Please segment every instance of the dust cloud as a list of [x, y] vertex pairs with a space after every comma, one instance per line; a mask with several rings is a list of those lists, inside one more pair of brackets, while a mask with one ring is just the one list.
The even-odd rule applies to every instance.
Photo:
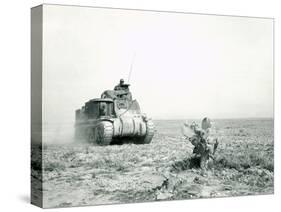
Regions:
[[71, 144], [75, 142], [75, 136], [74, 138], [75, 132], [75, 123], [73, 122], [68, 122], [66, 123], [61, 123], [43, 124], [43, 143], [52, 145], [53, 144], [59, 145], [60, 144]]

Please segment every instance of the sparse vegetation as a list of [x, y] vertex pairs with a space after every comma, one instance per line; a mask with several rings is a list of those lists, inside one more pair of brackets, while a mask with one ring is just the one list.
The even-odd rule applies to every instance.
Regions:
[[[273, 120], [215, 120], [216, 129], [213, 134], [219, 138], [219, 145], [214, 163], [207, 172], [203, 172], [195, 166], [191, 166], [190, 156], [192, 151], [192, 145], [181, 137], [180, 128], [183, 121], [155, 121], [157, 132], [151, 144], [147, 145], [137, 145], [133, 144], [115, 145], [102, 147], [83, 144], [51, 145], [44, 149], [43, 157], [44, 161], [43, 166], [44, 172], [43, 181], [44, 195], [46, 206], [68, 206], [69, 201], [71, 206], [93, 204], [118, 203], [173, 199], [233, 196], [237, 195], [266, 194], [273, 193], [273, 174], [274, 170], [273, 151]], [[38, 167], [35, 162], [34, 168]]]
[[237, 150], [236, 154], [232, 153], [230, 154], [225, 153], [221, 151], [217, 154], [216, 161], [216, 165], [217, 167], [228, 168], [233, 168], [237, 170], [245, 169], [253, 167], [257, 167], [265, 169], [272, 172], [274, 171], [273, 160], [273, 154], [267, 154], [263, 152], [257, 152], [252, 150], [242, 151]]

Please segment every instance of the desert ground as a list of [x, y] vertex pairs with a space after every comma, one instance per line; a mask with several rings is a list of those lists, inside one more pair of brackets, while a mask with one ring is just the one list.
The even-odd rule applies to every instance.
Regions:
[[223, 120], [214, 120], [213, 136], [219, 138], [219, 144], [214, 161], [210, 161], [208, 170], [204, 172], [200, 169], [195, 167], [191, 168], [189, 163], [193, 147], [191, 143], [183, 138], [180, 129], [185, 120], [154, 120], [156, 131], [151, 144], [141, 145], [129, 144], [105, 146], [95, 146], [87, 144], [81, 144], [74, 141], [63, 144], [43, 144], [43, 175], [41, 180], [36, 169], [36, 161], [33, 161], [32, 177], [43, 181], [43, 204], [44, 208], [57, 207], [63, 207], [106, 204], [185, 199], [265, 194], [274, 194], [274, 124], [273, 119], [225, 119]]

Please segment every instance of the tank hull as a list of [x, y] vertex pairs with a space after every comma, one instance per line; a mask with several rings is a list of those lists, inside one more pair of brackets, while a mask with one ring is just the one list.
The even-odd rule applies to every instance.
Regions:
[[87, 142], [99, 145], [109, 145], [115, 143], [119, 143], [123, 141], [139, 144], [146, 144], [150, 143], [154, 135], [154, 130], [155, 132], [154, 126], [151, 120], [145, 120], [143, 116], [138, 115], [133, 117], [108, 118], [90, 120], [90, 119], [84, 122], [78, 123], [75, 126], [75, 133], [76, 139], [83, 140]]
[[114, 90], [107, 90], [102, 93], [101, 98], [97, 98], [90, 100], [80, 109], [76, 110], [76, 118], [75, 131], [76, 139], [80, 139], [94, 144], [103, 145], [107, 145], [115, 143], [125, 143], [123, 141], [140, 144], [147, 144], [151, 142], [154, 134], [154, 126], [152, 122], [145, 114], [141, 113], [140, 107], [137, 101], [132, 99], [132, 95], [128, 88], [129, 84], [122, 84]]

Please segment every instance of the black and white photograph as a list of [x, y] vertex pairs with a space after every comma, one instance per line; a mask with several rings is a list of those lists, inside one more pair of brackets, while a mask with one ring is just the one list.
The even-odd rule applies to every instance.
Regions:
[[194, 199], [274, 194], [274, 19], [269, 17], [259, 17], [160, 11], [148, 10], [44, 4], [31, 8], [31, 203], [39, 207], [50, 208]]

